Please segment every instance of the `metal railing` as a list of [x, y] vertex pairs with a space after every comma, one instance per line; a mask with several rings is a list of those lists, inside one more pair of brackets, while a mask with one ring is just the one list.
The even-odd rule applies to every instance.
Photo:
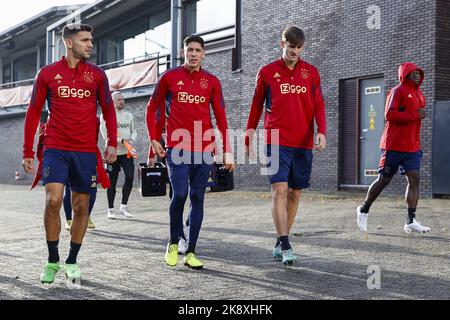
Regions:
[[132, 58], [124, 59], [111, 62], [105, 64], [97, 65], [105, 70], [109, 69], [123, 66], [140, 62], [151, 60], [157, 60], [157, 74], [159, 78], [160, 72], [160, 67], [164, 65], [167, 69], [170, 68], [170, 54], [162, 54], [159, 52], [154, 53], [148, 53], [144, 55]]
[[[99, 65], [98, 66], [105, 70], [136, 63], [151, 60], [157, 60], [158, 62], [157, 74], [159, 78], [160, 72], [160, 67], [164, 65], [166, 69], [170, 69], [170, 54], [160, 54], [160, 52], [156, 52], [132, 58], [115, 61]], [[0, 90], [2, 89], [13, 88], [28, 85], [32, 85], [34, 81], [34, 77], [30, 79], [28, 79], [0, 84]]]
[[34, 81], [34, 78], [30, 78], [32, 79], [27, 79], [18, 81], [10, 82], [2, 84], [0, 84], [0, 90], [3, 89], [19, 87], [19, 86], [32, 85]]

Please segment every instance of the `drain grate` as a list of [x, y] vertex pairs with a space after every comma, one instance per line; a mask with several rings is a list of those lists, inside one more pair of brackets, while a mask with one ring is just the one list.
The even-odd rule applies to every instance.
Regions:
[[328, 234], [339, 234], [343, 233], [342, 231], [334, 230], [334, 229], [314, 228], [309, 228], [307, 229], [292, 233], [292, 235], [300, 237], [311, 236], [318, 236]]

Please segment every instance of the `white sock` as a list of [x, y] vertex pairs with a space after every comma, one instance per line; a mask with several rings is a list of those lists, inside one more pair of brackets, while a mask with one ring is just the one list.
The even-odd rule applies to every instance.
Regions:
[[128, 208], [127, 207], [127, 205], [121, 204], [120, 206], [120, 210]]

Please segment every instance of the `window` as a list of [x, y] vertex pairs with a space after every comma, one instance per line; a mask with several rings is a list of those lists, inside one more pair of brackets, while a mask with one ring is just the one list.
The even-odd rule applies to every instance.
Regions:
[[4, 62], [3, 65], [3, 84], [11, 82], [11, 66], [9, 62], [7, 63]]
[[[195, 33], [201, 34], [206, 33], [203, 37], [206, 42], [212, 39], [235, 35], [234, 34], [234, 30], [236, 11], [236, 2], [231, 0], [226, 1], [220, 0], [201, 0], [196, 3], [196, 28]], [[225, 30], [209, 33], [208, 32], [219, 29], [225, 29]]]
[[183, 17], [182, 34], [183, 38], [188, 35], [195, 34], [202, 36], [206, 43], [206, 47], [209, 52], [216, 50], [228, 49], [232, 48], [232, 71], [240, 71], [241, 65], [241, 12], [242, 0], [185, 0], [183, 4], [184, 12]]
[[170, 54], [171, 46], [171, 25], [170, 21], [168, 21], [142, 33], [137, 35], [124, 41], [124, 60], [150, 55], [149, 54], [159, 53], [161, 55]]
[[188, 0], [184, 2], [183, 31], [183, 37], [193, 34], [198, 34], [202, 36], [206, 42], [216, 39], [226, 37], [234, 37], [234, 31], [236, 11], [236, 0], [229, 0], [225, 1], [221, 0]]
[[37, 68], [37, 52], [33, 52], [20, 57], [14, 61], [14, 68], [13, 66], [14, 74], [14, 81], [18, 81], [31, 79], [35, 77]]

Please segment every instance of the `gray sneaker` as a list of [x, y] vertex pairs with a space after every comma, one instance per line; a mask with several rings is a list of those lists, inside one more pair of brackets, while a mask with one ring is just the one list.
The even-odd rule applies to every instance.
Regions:
[[134, 216], [129, 212], [127, 207], [121, 207], [119, 211], [119, 213], [128, 218], [130, 218]]
[[108, 209], [107, 214], [107, 218], [111, 219], [115, 219], [116, 217], [115, 213], [115, 209]]
[[293, 255], [293, 253], [292, 249], [290, 249], [282, 251], [282, 263], [285, 265], [292, 265], [295, 261], [297, 259], [295, 255]]
[[272, 253], [274, 259], [278, 261], [282, 261], [282, 254], [281, 245], [277, 245], [279, 246], [274, 247]]

